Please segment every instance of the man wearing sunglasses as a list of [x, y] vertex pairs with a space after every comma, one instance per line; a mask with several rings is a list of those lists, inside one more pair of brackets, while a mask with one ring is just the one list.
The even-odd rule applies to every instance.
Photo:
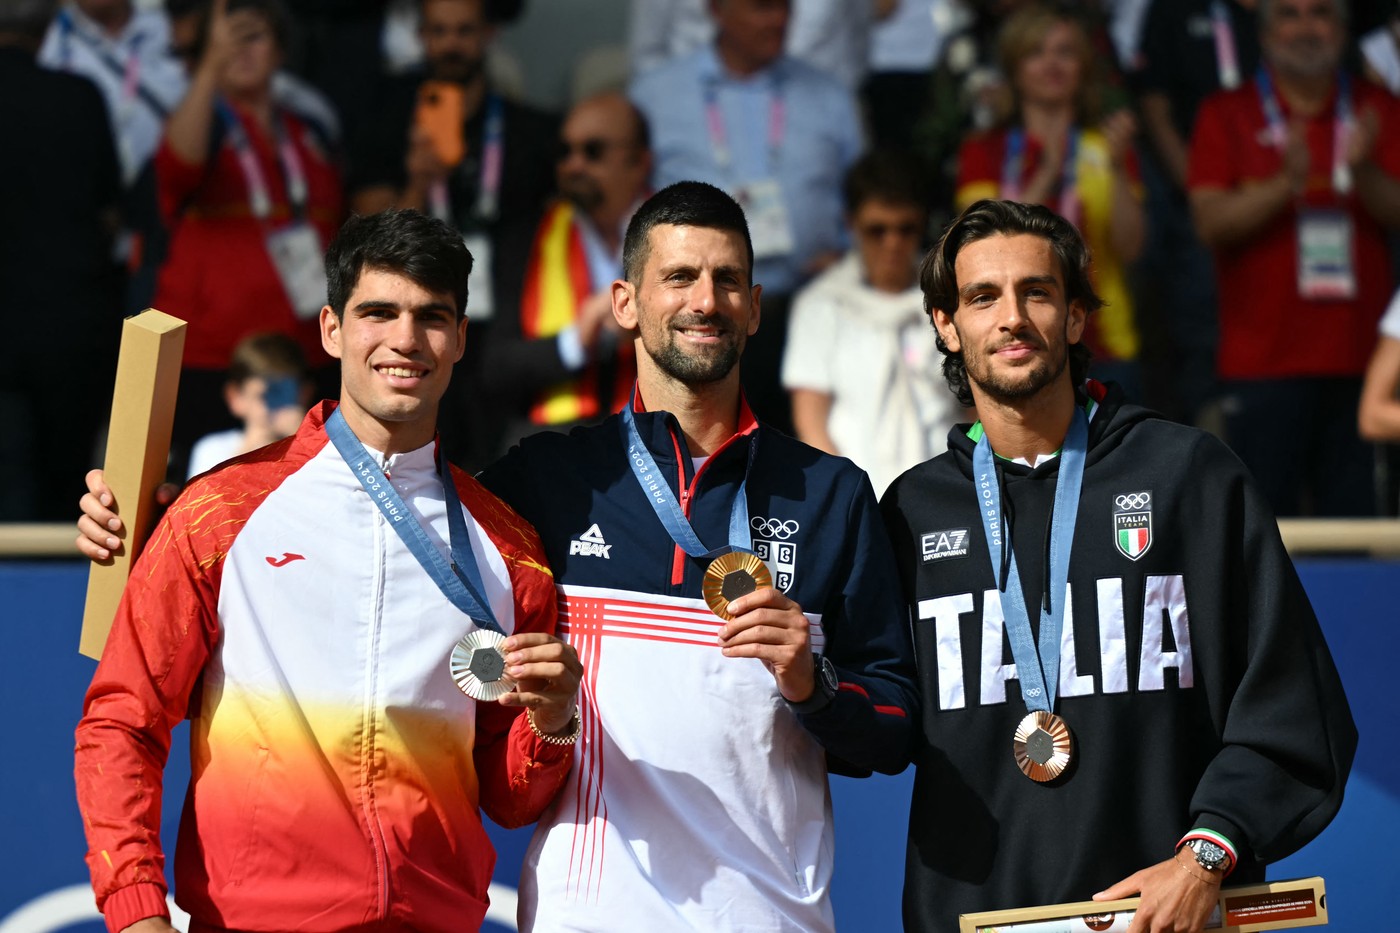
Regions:
[[510, 409], [502, 451], [523, 436], [543, 429], [562, 430], [606, 416], [624, 405], [636, 372], [631, 341], [624, 338], [612, 315], [610, 284], [622, 275], [622, 239], [627, 222], [647, 193], [652, 160], [647, 122], [636, 108], [621, 94], [609, 93], [586, 99], [573, 106], [562, 128], [557, 152], [556, 179], [560, 196], [539, 219], [520, 224], [502, 239], [499, 291], [502, 309], [484, 364], [485, 388], [495, 402]]
[[927, 197], [918, 162], [900, 152], [878, 151], [863, 156], [845, 176], [846, 222], [856, 246], [797, 295], [782, 369], [783, 382], [791, 396], [794, 426], [800, 440], [830, 453], [850, 458], [869, 474], [878, 496], [901, 472], [942, 452], [961, 407], [938, 375], [936, 337], [924, 314], [916, 270], [927, 222]]

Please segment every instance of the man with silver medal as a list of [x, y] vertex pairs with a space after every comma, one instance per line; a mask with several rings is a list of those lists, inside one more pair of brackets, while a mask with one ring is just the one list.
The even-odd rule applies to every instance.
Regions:
[[950, 387], [980, 418], [950, 431], [948, 452], [908, 471], [889, 488], [882, 502], [913, 623], [924, 713], [911, 815], [904, 906], [906, 930], [956, 931], [959, 913], [1141, 896], [1132, 933], [1199, 931], [1216, 904], [1221, 883], [1262, 881], [1265, 864], [1293, 852], [1319, 833], [1338, 808], [1357, 739], [1339, 679], [1269, 509], [1238, 460], [1216, 439], [1124, 402], [1120, 389], [1086, 379], [1090, 353], [1081, 343], [1087, 316], [1098, 308], [1087, 247], [1073, 225], [1042, 206], [988, 200], [975, 203], [953, 222], [924, 262], [919, 275]]
[[[296, 435], [198, 476], [168, 510], [138, 562], [90, 690], [78, 732], [76, 780], [98, 905], [112, 930], [169, 933], [159, 842], [161, 768], [172, 725], [192, 707], [193, 777], [174, 861], [177, 902], [192, 916], [192, 929], [339, 930], [362, 927], [447, 932], [475, 929], [483, 922], [494, 855], [482, 824], [482, 811], [506, 827], [533, 822], [567, 782], [579, 726], [575, 703], [581, 671], [575, 650], [556, 637], [556, 591], [537, 535], [519, 516], [441, 456], [435, 432], [439, 403], [466, 342], [469, 254], [460, 237], [443, 223], [411, 210], [348, 220], [326, 255], [330, 303], [319, 313], [323, 345], [341, 364], [341, 402], [314, 406]], [[92, 503], [112, 501], [98, 475]], [[231, 864], [225, 852], [251, 852]]]

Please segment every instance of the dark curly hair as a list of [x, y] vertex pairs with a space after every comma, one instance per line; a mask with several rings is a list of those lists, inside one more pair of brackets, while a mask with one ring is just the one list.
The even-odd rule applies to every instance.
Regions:
[[[1101, 308], [1104, 302], [1093, 289], [1090, 273], [1090, 253], [1077, 229], [1067, 220], [1043, 206], [1004, 200], [984, 199], [972, 204], [949, 225], [938, 242], [920, 264], [919, 278], [924, 297], [924, 309], [932, 321], [932, 312], [935, 308], [952, 317], [959, 307], [959, 290], [955, 270], [956, 258], [963, 246], [997, 235], [1029, 235], [1041, 237], [1049, 242], [1058, 261], [1065, 283], [1067, 302], [1079, 301], [1087, 314]], [[951, 352], [940, 334], [936, 346], [944, 355], [943, 376], [962, 405], [970, 407], [974, 404], [962, 352]], [[1077, 387], [1086, 378], [1092, 352], [1081, 342], [1069, 346], [1069, 365], [1072, 383]]]

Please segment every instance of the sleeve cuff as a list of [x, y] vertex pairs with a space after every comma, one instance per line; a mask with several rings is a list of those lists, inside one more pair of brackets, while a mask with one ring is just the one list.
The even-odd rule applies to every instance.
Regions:
[[582, 345], [577, 325], [571, 325], [558, 333], [556, 340], [557, 350], [564, 366], [571, 371], [576, 371], [584, 367], [587, 361], [586, 354]]
[[108, 896], [102, 906], [102, 912], [109, 933], [117, 933], [140, 920], [152, 917], [169, 918], [164, 885], [152, 883], [137, 883], [114, 891]]
[[1211, 842], [1219, 846], [1225, 850], [1230, 860], [1230, 864], [1225, 873], [1227, 877], [1238, 865], [1240, 860], [1237, 847], [1231, 839], [1219, 830], [1208, 828], [1204, 826], [1197, 826], [1191, 830], [1180, 839], [1175, 848], [1177, 851], [1189, 841], [1199, 839]]

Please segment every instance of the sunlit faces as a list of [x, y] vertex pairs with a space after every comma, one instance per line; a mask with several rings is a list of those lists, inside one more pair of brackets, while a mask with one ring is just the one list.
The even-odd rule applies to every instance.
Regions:
[[341, 408], [350, 426], [364, 443], [381, 450], [405, 450], [425, 444], [433, 437], [438, 403], [448, 387], [453, 364], [463, 356], [467, 319], [458, 320], [452, 294], [431, 292], [398, 273], [368, 268], [361, 271], [340, 321], [329, 308], [322, 309], [320, 321], [323, 344], [328, 353], [342, 362]]
[[849, 220], [866, 280], [875, 289], [887, 292], [899, 292], [913, 285], [916, 275], [916, 264], [926, 219], [925, 211], [919, 205], [891, 202], [871, 197], [861, 203]]
[[493, 29], [487, 20], [484, 0], [427, 0], [421, 4], [420, 36], [431, 77], [438, 80], [470, 83], [481, 73], [488, 44], [493, 35]]
[[749, 336], [758, 328], [760, 286], [750, 286], [749, 262], [744, 240], [739, 233], [703, 227], [659, 225], [649, 233], [649, 250], [639, 284], [621, 283], [615, 287], [615, 311], [622, 327], [639, 331], [646, 357], [638, 366], [653, 366], [671, 379], [690, 386], [723, 380], [735, 368]]
[[1261, 43], [1267, 59], [1281, 73], [1301, 77], [1320, 77], [1331, 73], [1338, 67], [1345, 42], [1345, 34], [1337, 0], [1274, 0], [1268, 19], [1262, 24]]
[[959, 307], [952, 317], [935, 308], [933, 321], [951, 352], [961, 352], [974, 393], [1003, 403], [1027, 398], [1063, 378], [1067, 380], [1068, 347], [1081, 339], [1086, 315], [1081, 303], [1067, 301], [1063, 272], [1049, 241], [1039, 236], [1023, 235], [996, 235], [961, 246], [953, 266], [959, 290]]
[[261, 12], [250, 9], [239, 9], [228, 14], [229, 27], [235, 38], [236, 50], [224, 70], [223, 85], [225, 92], [236, 98], [244, 96], [261, 96], [270, 88], [273, 76], [281, 64], [281, 53], [271, 24]]
[[1087, 39], [1081, 28], [1071, 22], [1060, 20], [1051, 24], [1039, 44], [1016, 65], [1014, 77], [1016, 92], [1022, 101], [1059, 104], [1073, 101], [1084, 79]]

